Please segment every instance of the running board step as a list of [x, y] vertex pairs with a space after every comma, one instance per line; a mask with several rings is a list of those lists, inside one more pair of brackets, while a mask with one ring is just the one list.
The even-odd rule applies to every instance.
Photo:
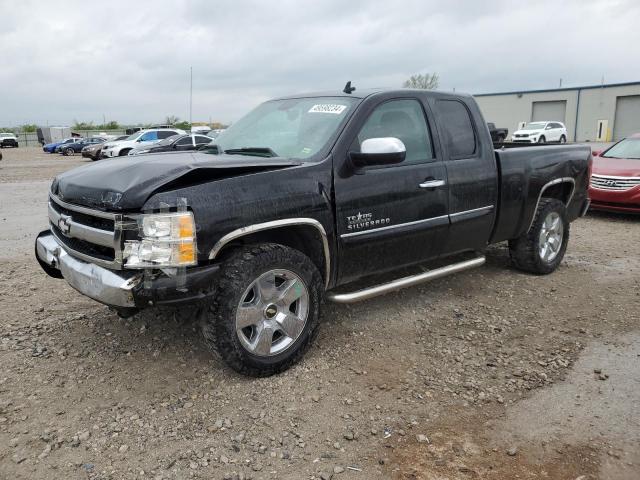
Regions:
[[482, 266], [486, 260], [485, 256], [480, 256], [475, 258], [446, 266], [415, 275], [405, 277], [386, 283], [354, 292], [350, 293], [337, 293], [329, 292], [326, 297], [333, 302], [347, 304], [369, 299], [384, 294], [423, 283], [476, 267]]

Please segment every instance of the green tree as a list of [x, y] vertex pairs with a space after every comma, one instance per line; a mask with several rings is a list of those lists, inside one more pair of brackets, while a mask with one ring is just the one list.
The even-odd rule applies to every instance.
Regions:
[[110, 121], [106, 123], [101, 125], [97, 125], [95, 129], [104, 130], [116, 130], [121, 129], [121, 127], [117, 121]]
[[21, 132], [30, 133], [36, 132], [37, 128], [37, 125], [35, 124], [24, 124], [19, 128]]
[[409, 79], [404, 82], [403, 86], [404, 88], [425, 89], [430, 90], [437, 89], [439, 85], [439, 76], [437, 73], [431, 74], [425, 73], [427, 74], [422, 74], [412, 75]]
[[191, 125], [189, 122], [185, 121], [180, 121], [182, 122], [177, 122], [172, 124], [174, 127], [180, 129], [185, 130], [189, 130], [191, 129]]
[[166, 125], [174, 125], [176, 124], [180, 121], [179, 117], [178, 117], [174, 115], [170, 115], [166, 117], [165, 122]]
[[74, 124], [72, 128], [74, 130], [92, 130], [96, 129], [96, 127], [93, 122], [79, 122], [76, 120], [74, 120]]

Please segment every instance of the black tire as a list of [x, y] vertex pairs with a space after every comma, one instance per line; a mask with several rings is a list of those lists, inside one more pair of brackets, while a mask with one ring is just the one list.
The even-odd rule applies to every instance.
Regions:
[[127, 156], [131, 149], [124, 149], [120, 151], [118, 156]]
[[504, 143], [505, 139], [505, 136], [501, 135], [500, 134], [497, 138], [497, 143], [500, 144]]
[[540, 136], [538, 140], [538, 143], [546, 143], [546, 138], [544, 136]]
[[562, 135], [560, 138], [559, 143], [563, 144], [566, 143], [566, 139], [565, 135]]
[[[259, 377], [269, 376], [283, 371], [289, 368], [300, 360], [315, 338], [318, 329], [323, 293], [322, 278], [317, 268], [309, 258], [299, 251], [279, 244], [261, 244], [242, 248], [232, 254], [223, 265], [215, 286], [216, 290], [212, 301], [207, 307], [202, 318], [202, 329], [205, 340], [210, 348], [220, 356], [226, 364], [239, 373], [250, 376]], [[308, 305], [306, 323], [297, 337], [284, 351], [268, 356], [254, 354], [243, 345], [236, 330], [236, 313], [249, 287], [262, 275], [275, 269], [285, 269], [295, 274], [304, 284], [308, 293]]]
[[[509, 241], [509, 250], [511, 260], [515, 267], [521, 270], [540, 275], [552, 273], [560, 264], [566, 251], [569, 238], [570, 228], [570, 224], [567, 219], [566, 208], [562, 202], [556, 199], [548, 198], [542, 198], [540, 202], [531, 227], [529, 231], [518, 238]], [[558, 214], [562, 223], [563, 233], [560, 248], [555, 256], [551, 261], [547, 261], [541, 256], [539, 243], [544, 223], [548, 216], [554, 212]]]
[[75, 155], [75, 151], [71, 148], [66, 148], [63, 152], [64, 156], [73, 156]]

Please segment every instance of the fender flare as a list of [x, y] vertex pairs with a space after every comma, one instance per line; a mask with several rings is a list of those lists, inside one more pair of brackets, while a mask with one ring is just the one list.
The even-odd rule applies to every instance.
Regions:
[[304, 225], [314, 227], [320, 235], [322, 240], [325, 263], [325, 287], [328, 287], [331, 273], [331, 264], [329, 243], [326, 231], [320, 222], [311, 218], [290, 218], [255, 224], [239, 228], [228, 233], [218, 240], [209, 253], [209, 260], [214, 260], [225, 245], [232, 241], [247, 235], [262, 231], [275, 229], [289, 226]]

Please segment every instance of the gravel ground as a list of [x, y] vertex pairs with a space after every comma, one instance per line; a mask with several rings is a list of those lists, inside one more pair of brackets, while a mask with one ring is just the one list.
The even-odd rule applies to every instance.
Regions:
[[511, 269], [505, 244], [490, 248], [486, 267], [355, 305], [326, 305], [318, 341], [300, 364], [281, 375], [265, 379], [242, 378], [212, 359], [189, 316], [181, 312], [149, 310], [124, 321], [102, 306], [79, 295], [64, 282], [46, 277], [32, 257], [33, 236], [45, 222], [46, 185], [56, 173], [87, 161], [48, 155], [33, 149], [4, 150], [0, 170], [0, 360], [0, 478], [23, 479], [183, 479], [473, 479], [478, 478], [635, 479], [640, 476], [640, 341], [638, 305], [640, 298], [640, 217], [591, 214], [573, 224], [567, 256], [556, 274], [542, 277], [527, 275]]

